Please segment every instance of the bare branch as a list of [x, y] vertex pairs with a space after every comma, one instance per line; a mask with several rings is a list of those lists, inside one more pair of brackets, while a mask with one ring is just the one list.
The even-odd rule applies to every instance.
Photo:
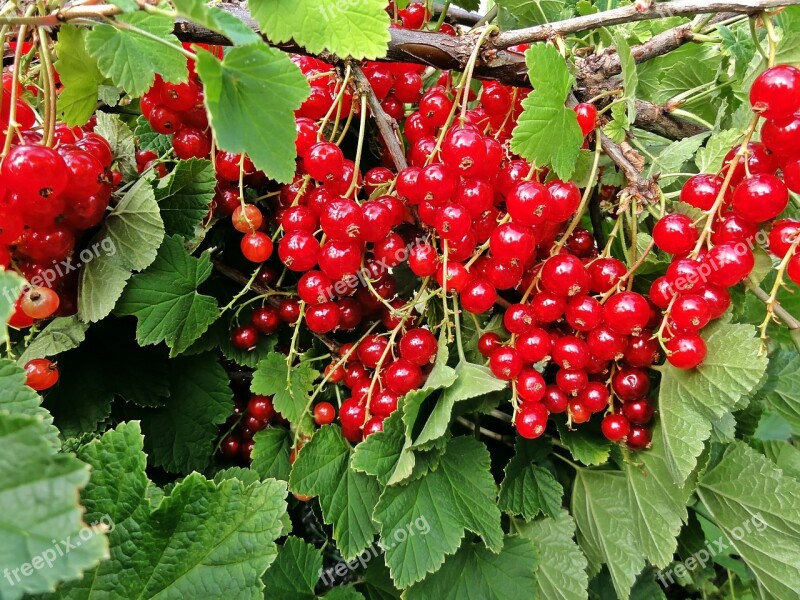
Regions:
[[671, 2], [653, 2], [648, 10], [639, 10], [633, 5], [528, 28], [501, 33], [494, 40], [495, 47], [502, 49], [519, 44], [550, 40], [556, 37], [619, 24], [679, 16], [689, 16], [722, 12], [728, 12], [742, 14], [753, 14], [767, 9], [783, 7], [800, 3], [795, 0], [675, 0]]

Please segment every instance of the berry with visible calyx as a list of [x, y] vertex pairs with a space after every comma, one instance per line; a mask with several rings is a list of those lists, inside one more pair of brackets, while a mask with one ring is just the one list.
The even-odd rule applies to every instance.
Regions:
[[238, 231], [244, 233], [254, 232], [262, 226], [263, 222], [263, 216], [260, 210], [255, 205], [249, 204], [241, 205], [234, 210], [232, 217], [233, 227]]
[[611, 296], [606, 302], [603, 308], [604, 317], [607, 325], [616, 332], [623, 335], [639, 334], [647, 325], [650, 314], [650, 309], [647, 300], [639, 294], [634, 292], [620, 292]]
[[707, 325], [711, 319], [711, 311], [703, 296], [696, 294], [687, 294], [677, 298], [670, 311], [670, 317], [678, 329], [690, 331], [698, 331]]
[[800, 70], [790, 65], [776, 65], [761, 73], [752, 84], [750, 92], [750, 102], [754, 112], [768, 119], [787, 119], [800, 109]]
[[694, 247], [698, 240], [698, 233], [693, 221], [689, 216], [677, 213], [668, 215], [660, 219], [653, 229], [653, 239], [655, 243], [661, 250], [670, 254], [682, 254], [691, 251]]
[[518, 351], [514, 348], [506, 346], [500, 346], [493, 351], [490, 357], [489, 367], [496, 378], [503, 380], [508, 381], [515, 379], [520, 373], [524, 365], [523, 360]]
[[524, 402], [539, 402], [544, 398], [545, 394], [546, 384], [544, 379], [540, 373], [534, 369], [528, 368], [522, 370], [516, 380], [516, 389], [519, 396]]
[[39, 287], [27, 290], [23, 295], [20, 304], [22, 311], [32, 319], [39, 320], [48, 318], [54, 314], [59, 309], [60, 301], [58, 294], [52, 289], [45, 287]]
[[686, 333], [674, 336], [666, 342], [667, 358], [670, 363], [677, 368], [686, 370], [694, 368], [700, 365], [706, 357], [707, 352], [707, 348], [704, 340], [697, 333]]
[[258, 330], [252, 326], [241, 326], [233, 329], [231, 333], [231, 341], [236, 348], [247, 351], [252, 350], [257, 345], [259, 338]]
[[621, 414], [616, 413], [605, 416], [601, 424], [601, 429], [603, 434], [609, 441], [616, 442], [621, 441], [627, 437], [631, 430], [631, 425], [627, 418]]
[[549, 413], [543, 404], [539, 403], [528, 403], [521, 406], [515, 418], [515, 426], [520, 436], [527, 439], [534, 439], [540, 437], [545, 431]]
[[603, 384], [598, 382], [591, 382], [581, 389], [577, 396], [577, 400], [587, 408], [592, 413], [598, 413], [608, 408], [610, 398], [610, 394], [607, 387]]
[[652, 431], [647, 427], [634, 425], [631, 428], [626, 440], [627, 444], [631, 449], [638, 450], [649, 448], [652, 438]]
[[47, 359], [33, 359], [25, 364], [26, 380], [27, 385], [36, 391], [44, 391], [54, 386], [59, 381], [59, 371], [56, 364]]
[[541, 283], [546, 289], [555, 294], [564, 297], [569, 297], [588, 293], [591, 280], [587, 271], [580, 259], [572, 255], [566, 254], [560, 254], [550, 258], [544, 263], [541, 273]]

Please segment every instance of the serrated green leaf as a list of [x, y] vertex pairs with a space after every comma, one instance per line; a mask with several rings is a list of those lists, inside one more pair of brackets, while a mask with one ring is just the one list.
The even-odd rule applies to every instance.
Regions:
[[[136, 423], [122, 424], [82, 450], [79, 455], [93, 467], [92, 480], [83, 495], [84, 502], [96, 512], [104, 511], [113, 517], [114, 530], [110, 533], [111, 558], [81, 580], [61, 587], [53, 597], [74, 600], [99, 600], [105, 598], [135, 598], [140, 599], [201, 597], [206, 598], [222, 597], [252, 600], [263, 597], [262, 575], [277, 555], [276, 539], [284, 532], [286, 508], [284, 483], [272, 480], [247, 485], [234, 476], [215, 483], [194, 472], [173, 486], [167, 496], [155, 489], [146, 478], [142, 436]], [[150, 497], [158, 499], [151, 509]]]
[[755, 574], [759, 589], [764, 597], [781, 598], [795, 597], [800, 586], [800, 565], [796, 559], [800, 554], [800, 507], [797, 502], [800, 491], [800, 481], [786, 476], [765, 457], [741, 442], [736, 442], [727, 448], [721, 460], [702, 475], [698, 483], [698, 495], [715, 524], [722, 529], [736, 552]]
[[87, 123], [97, 108], [98, 96], [98, 87], [105, 79], [98, 68], [97, 63], [86, 51], [85, 44], [87, 29], [67, 24], [64, 24], [59, 30], [58, 40], [55, 46], [57, 58], [54, 64], [63, 87], [57, 99], [57, 110], [60, 118], [69, 126], [81, 126]]
[[290, 536], [280, 548], [276, 559], [267, 571], [264, 578], [266, 588], [265, 593], [267, 598], [278, 600], [291, 600], [312, 599], [316, 597], [314, 590], [322, 567], [323, 561], [321, 552], [313, 546], [296, 537]]
[[499, 507], [511, 516], [521, 515], [527, 520], [532, 520], [540, 513], [555, 519], [560, 512], [563, 495], [563, 489], [550, 470], [536, 464], [544, 459], [551, 448], [550, 444], [531, 442], [518, 437], [515, 448], [515, 454], [505, 468], [505, 476], [500, 488]]
[[719, 172], [722, 167], [724, 158], [731, 148], [741, 137], [741, 131], [732, 129], [728, 129], [712, 133], [705, 146], [697, 150], [696, 158], [696, 164], [701, 173], [710, 173], [715, 174]]
[[567, 448], [575, 459], [587, 466], [601, 465], [608, 461], [611, 450], [611, 445], [598, 429], [586, 426], [570, 431], [563, 422], [557, 421], [557, 427], [561, 441]]
[[777, 20], [781, 33], [780, 38], [776, 46], [776, 64], [797, 64], [800, 60], [800, 42], [797, 35], [800, 30], [800, 9], [796, 6], [788, 6], [777, 16]]
[[339, 427], [330, 425], [320, 428], [298, 454], [290, 478], [290, 489], [296, 493], [309, 496], [318, 496], [325, 522], [333, 526], [333, 536], [342, 555], [347, 560], [352, 560], [373, 541], [378, 529], [371, 516], [380, 494], [378, 482], [370, 476], [352, 469], [350, 465], [352, 450], [343, 436]]
[[256, 433], [253, 439], [255, 444], [251, 453], [252, 462], [251, 467], [262, 478], [273, 478], [288, 481], [291, 470], [290, 458], [291, 436], [289, 430], [281, 427], [271, 427]]
[[767, 370], [767, 380], [758, 395], [766, 400], [769, 406], [790, 424], [795, 435], [800, 435], [800, 356], [794, 351], [778, 350], [770, 358]]
[[[523, 109], [513, 133], [511, 145], [512, 151], [538, 166], [551, 166], [560, 179], [568, 180], [574, 170], [579, 151], [583, 143], [583, 137], [574, 112], [563, 105], [575, 81], [563, 58], [554, 47], [548, 44], [539, 43], [532, 46], [526, 53], [526, 62], [534, 89], [522, 103]], [[553, 144], [552, 139], [559, 139], [559, 144]]]
[[539, 563], [537, 571], [537, 586], [540, 598], [551, 600], [586, 600], [588, 583], [586, 557], [575, 542], [575, 522], [566, 510], [561, 510], [554, 519], [542, 519], [519, 526], [520, 534], [532, 540], [536, 549]]
[[116, 114], [97, 112], [94, 131], [103, 137], [110, 145], [114, 159], [125, 177], [132, 179], [138, 177], [135, 155], [136, 151], [134, 134], [130, 127]]
[[92, 323], [102, 320], [113, 311], [133, 271], [143, 270], [153, 263], [164, 237], [164, 226], [150, 183], [140, 178], [130, 189], [106, 218], [101, 231], [93, 238], [91, 246], [95, 251], [92, 259], [86, 262], [80, 276], [79, 289], [79, 316], [82, 321]]
[[634, 531], [639, 546], [651, 564], [663, 568], [669, 565], [677, 548], [677, 538], [683, 524], [689, 520], [686, 505], [694, 489], [695, 484], [694, 477], [687, 480], [682, 487], [674, 484], [664, 456], [664, 447], [660, 429], [655, 429], [651, 449], [628, 456], [624, 463], [624, 470], [627, 476], [630, 505], [630, 511], [636, 524]]
[[415, 462], [414, 454], [411, 450], [406, 451], [406, 443], [405, 429], [402, 419], [402, 411], [398, 410], [383, 421], [383, 430], [369, 436], [356, 446], [351, 465], [355, 469], [376, 477], [381, 485], [387, 485], [391, 479], [402, 480], [411, 475]]
[[251, 386], [252, 393], [268, 396], [273, 396], [274, 408], [292, 423], [299, 423], [301, 419], [307, 412], [307, 407], [310, 393], [319, 374], [308, 362], [303, 362], [290, 368], [286, 361], [286, 356], [277, 352], [270, 352], [259, 364], [254, 374]]
[[[23, 595], [51, 591], [61, 582], [78, 578], [86, 571], [108, 556], [108, 544], [102, 531], [90, 529], [82, 521], [83, 510], [78, 501], [79, 491], [89, 480], [89, 467], [71, 455], [55, 454], [54, 449], [47, 441], [47, 428], [40, 417], [0, 412], [0, 504], [4, 508], [0, 520], [0, 570], [4, 575], [0, 580], [0, 594], [4, 598], [19, 598]], [[64, 539], [73, 547], [68, 553], [64, 553]]]
[[5, 343], [7, 340], [7, 329], [5, 326], [15, 309], [14, 307], [25, 284], [25, 280], [14, 271], [0, 270], [0, 325], [0, 343]]
[[415, 438], [412, 447], [423, 447], [440, 438], [446, 434], [453, 415], [453, 409], [457, 403], [491, 393], [506, 389], [507, 384], [493, 376], [487, 367], [470, 363], [460, 362], [455, 369], [456, 379], [453, 385], [446, 388], [434, 407], [432, 412], [419, 434]]
[[40, 419], [44, 425], [46, 434], [45, 439], [54, 448], [60, 448], [59, 432], [53, 425], [53, 418], [48, 411], [41, 406], [42, 399], [35, 391], [26, 385], [26, 374], [23, 368], [8, 359], [0, 359], [0, 412], [6, 412], [12, 415], [34, 416]]
[[580, 469], [576, 476], [572, 497], [572, 512], [578, 528], [578, 542], [588, 558], [590, 572], [598, 572], [604, 563], [608, 566], [617, 595], [622, 600], [627, 600], [638, 575], [645, 566], [645, 557], [639, 549], [634, 532], [635, 525], [628, 503], [628, 486], [625, 475], [618, 471]]
[[180, 82], [187, 80], [188, 74], [185, 56], [176, 49], [172, 49], [152, 39], [124, 27], [132, 27], [179, 47], [180, 43], [172, 33], [174, 24], [172, 19], [142, 11], [138, 11], [133, 13], [118, 15], [115, 20], [122, 24], [121, 28], [106, 24], [95, 25], [86, 36], [85, 45], [90, 56], [96, 60], [100, 71], [117, 85], [134, 97], [139, 97], [151, 87], [157, 74], [161, 75], [165, 81]]
[[[496, 503], [497, 490], [489, 469], [489, 455], [485, 446], [473, 438], [459, 437], [451, 440], [436, 469], [409, 483], [386, 488], [375, 508], [374, 517], [380, 525], [381, 539], [387, 544], [386, 561], [396, 586], [402, 589], [425, 578], [426, 574], [434, 572], [441, 568], [446, 556], [454, 553], [459, 548], [465, 529], [478, 534], [492, 551], [499, 552], [503, 542], [499, 510]], [[394, 537], [393, 533], [419, 522], [425, 523], [429, 533], [412, 535], [401, 541]]]
[[538, 25], [566, 18], [571, 12], [563, 0], [498, 0], [496, 4], [499, 8], [498, 21], [502, 30], [509, 30]]
[[447, 600], [527, 600], [535, 596], [536, 584], [535, 571], [537, 564], [537, 555], [530, 539], [518, 536], [505, 536], [502, 552], [498, 554], [493, 553], [482, 545], [466, 541], [455, 555], [448, 557], [441, 568], [407, 590], [403, 596], [409, 600], [426, 600], [432, 598]]
[[136, 147], [141, 151], [150, 151], [155, 152], [159, 157], [172, 149], [171, 138], [172, 137], [156, 132], [144, 116], [140, 115], [135, 121], [134, 132], [136, 143]]
[[613, 37], [619, 58], [622, 70], [623, 89], [626, 108], [626, 122], [629, 128], [636, 118], [636, 108], [635, 103], [638, 80], [637, 64], [632, 54], [630, 46], [624, 35], [620, 34]]
[[783, 440], [771, 440], [767, 441], [755, 440], [750, 440], [750, 445], [758, 450], [769, 459], [788, 476], [800, 480], [800, 450], [789, 441]]
[[215, 172], [211, 161], [192, 158], [186, 161], [178, 161], [173, 170], [165, 177], [161, 179], [155, 190], [155, 198], [159, 206], [167, 236], [177, 234], [188, 240], [196, 237], [198, 229], [208, 214], [211, 201], [214, 196], [216, 183]]
[[754, 41], [746, 26], [734, 26], [733, 28], [723, 25], [718, 25], [716, 30], [720, 37], [722, 50], [734, 59], [735, 67], [735, 74], [737, 78], [741, 78], [745, 73], [755, 54], [756, 50]]
[[122, 198], [117, 206], [106, 218], [104, 222], [107, 239], [110, 239], [120, 260], [121, 265], [133, 271], [142, 271], [153, 263], [164, 237], [164, 226], [152, 187], [145, 179], [139, 179]]
[[681, 485], [692, 472], [711, 432], [711, 422], [720, 418], [754, 390], [764, 375], [767, 365], [767, 358], [761, 354], [761, 342], [755, 335], [755, 327], [718, 322], [704, 329], [703, 333], [708, 349], [707, 357], [700, 367], [687, 371], [678, 369], [668, 364], [661, 368], [662, 374], [659, 396], [659, 427], [663, 436], [666, 462], [675, 483]]
[[385, 56], [390, 38], [389, 31], [390, 19], [383, 0], [351, 0], [344, 4], [333, 3], [322, 0], [255, 0], [250, 3], [251, 13], [265, 34], [274, 42], [295, 41], [312, 53], [319, 53], [326, 50], [343, 57], [350, 56], [360, 59], [375, 59]]
[[[203, 82], [205, 102], [219, 147], [230, 152], [247, 154], [258, 169], [263, 170], [270, 178], [286, 183], [294, 176], [296, 155], [293, 149], [296, 136], [294, 112], [308, 95], [309, 85], [297, 66], [282, 52], [262, 44], [255, 44], [231, 49], [221, 61], [210, 53], [202, 50], [198, 51], [197, 70]], [[295, 13], [294, 6], [282, 11], [272, 1], [269, 11]], [[268, 103], [263, 98], [271, 98]]]
[[213, 269], [209, 254], [205, 253], [199, 258], [192, 257], [185, 251], [180, 236], [167, 236], [160, 248], [156, 259], [146, 270], [132, 278], [116, 307], [117, 314], [137, 316], [137, 339], [142, 346], [164, 342], [171, 350], [170, 356], [174, 357], [185, 350], [208, 329], [217, 318], [219, 313], [216, 300], [212, 297], [200, 294], [197, 289], [210, 275]]
[[218, 434], [218, 425], [222, 425], [233, 412], [233, 402], [227, 374], [214, 355], [210, 353], [199, 356], [179, 357], [170, 361], [169, 368], [170, 396], [163, 407], [141, 411], [142, 427], [145, 434], [152, 463], [174, 473], [187, 473], [194, 470], [201, 471], [210, 464]]
[[192, 22], [223, 35], [235, 45], [243, 45], [262, 42], [261, 37], [249, 26], [233, 14], [215, 6], [210, 6], [203, 2], [198, 2], [194, 0], [173, 0], [172, 2], [179, 16], [185, 17]]
[[59, 317], [52, 320], [43, 330], [39, 332], [20, 357], [17, 362], [22, 365], [35, 358], [51, 357], [75, 348], [84, 341], [86, 332], [89, 326], [79, 320], [75, 315], [71, 317]]
[[675, 173], [683, 172], [681, 168], [685, 163], [689, 161], [698, 154], [698, 150], [708, 136], [706, 132], [675, 142], [667, 146], [651, 163], [647, 171], [647, 177], [652, 177], [659, 172], [663, 176], [658, 180], [662, 186], [666, 186], [678, 179]]

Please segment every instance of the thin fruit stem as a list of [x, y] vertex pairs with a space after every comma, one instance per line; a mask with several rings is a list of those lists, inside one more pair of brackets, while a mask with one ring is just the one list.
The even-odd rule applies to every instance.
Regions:
[[469, 98], [469, 92], [475, 66], [482, 46], [487, 37], [492, 33], [499, 30], [496, 25], [488, 25], [477, 39], [474, 49], [465, 68], [464, 94], [463, 92], [460, 120], [463, 124], [466, 120], [466, 113], [468, 108]]
[[[723, 205], [734, 174], [740, 160], [746, 155], [748, 146], [757, 128], [760, 118], [757, 114], [753, 119], [745, 134], [744, 139], [737, 153], [734, 157], [729, 166], [721, 189], [712, 207], [705, 213], [706, 221], [700, 235], [697, 243], [690, 256], [696, 259], [712, 230], [713, 222]], [[745, 165], [747, 165], [747, 161], [745, 157]]]
[[764, 320], [760, 326], [761, 338], [766, 339], [766, 333], [769, 323], [775, 319], [775, 309], [778, 294], [783, 286], [784, 275], [789, 262], [793, 258], [797, 251], [798, 245], [800, 245], [800, 235], [798, 235], [779, 265], [777, 272], [776, 278], [766, 303], [767, 313]]
[[[0, 159], [4, 158], [8, 153], [10, 149], [14, 134], [18, 132], [19, 125], [16, 121], [16, 105], [18, 98], [18, 92], [23, 44], [27, 31], [27, 25], [23, 24], [19, 28], [17, 36], [17, 45], [14, 56], [14, 63], [12, 71], [12, 80], [9, 104], [8, 129]], [[35, 7], [31, 6], [26, 13], [26, 15], [31, 15]]]
[[355, 192], [357, 194], [359, 171], [362, 157], [365, 135], [367, 111], [367, 99], [366, 95], [362, 95], [360, 99], [361, 109], [359, 134], [355, 159], [353, 177], [345, 197], [349, 196]]
[[597, 137], [594, 160], [588, 184], [584, 191], [580, 204], [569, 226], [551, 252], [551, 256], [559, 253], [566, 243], [569, 238], [581, 222], [584, 213], [589, 203], [593, 189], [597, 182], [602, 145], [599, 141], [599, 129], [596, 133]]

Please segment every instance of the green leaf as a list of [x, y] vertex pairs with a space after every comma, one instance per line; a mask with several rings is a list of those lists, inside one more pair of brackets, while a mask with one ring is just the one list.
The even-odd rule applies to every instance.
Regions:
[[629, 126], [635, 121], [636, 115], [635, 101], [638, 84], [638, 78], [637, 65], [632, 53], [629, 43], [623, 35], [620, 34], [613, 37], [621, 65], [622, 71], [623, 88], [624, 94], [623, 99], [625, 100], [627, 125]]
[[619, 471], [580, 469], [576, 476], [572, 497], [572, 512], [578, 528], [578, 540], [588, 559], [590, 572], [597, 573], [603, 563], [608, 566], [616, 592], [621, 600], [627, 600], [637, 576], [645, 566], [645, 557], [639, 549], [634, 531], [635, 526], [628, 502], [628, 486], [625, 475]]
[[144, 116], [140, 115], [135, 121], [134, 134], [137, 148], [141, 151], [150, 151], [155, 152], [159, 157], [172, 149], [171, 140], [171, 136], [161, 134], [155, 131]]
[[15, 309], [15, 305], [25, 284], [25, 280], [14, 271], [4, 270], [0, 270], [0, 325], [0, 343], [5, 343], [7, 340], [7, 329], [5, 326]]
[[[271, 178], [283, 183], [291, 181], [295, 171], [295, 152], [286, 150], [293, 148], [296, 137], [294, 112], [309, 94], [309, 85], [297, 66], [282, 52], [262, 44], [258, 44], [230, 49], [222, 61], [205, 51], [198, 51], [197, 71], [203, 81], [205, 101], [219, 147], [230, 152], [247, 154], [258, 169], [262, 170]], [[295, 6], [282, 10], [271, 1], [270, 11], [296, 14]]]
[[298, 423], [308, 410], [309, 395], [319, 374], [308, 362], [302, 362], [290, 369], [286, 361], [286, 356], [277, 352], [270, 352], [265, 359], [260, 362], [254, 374], [251, 386], [252, 393], [268, 396], [274, 396], [273, 400], [276, 410], [292, 423]]
[[164, 227], [151, 185], [144, 179], [138, 179], [106, 218], [102, 229], [92, 240], [91, 247], [93, 251], [91, 260], [86, 261], [80, 277], [79, 292], [79, 317], [85, 322], [96, 322], [102, 320], [113, 311], [133, 271], [141, 271], [153, 263], [164, 237]]
[[433, 411], [420, 432], [415, 439], [412, 447], [423, 447], [440, 438], [447, 433], [453, 414], [453, 410], [457, 403], [491, 393], [506, 389], [507, 384], [493, 376], [487, 367], [470, 363], [460, 362], [455, 369], [456, 380], [454, 384], [446, 388], [434, 407]]
[[266, 587], [265, 598], [280, 600], [291, 600], [312, 599], [316, 598], [314, 591], [322, 567], [323, 561], [321, 552], [312, 545], [295, 536], [290, 536], [280, 548], [276, 559], [267, 572], [264, 579]]
[[533, 541], [539, 561], [537, 576], [538, 597], [550, 600], [586, 600], [588, 583], [586, 557], [575, 542], [575, 522], [566, 510], [560, 510], [554, 519], [542, 519], [519, 526], [520, 534]]
[[249, 26], [233, 14], [215, 6], [210, 6], [203, 2], [198, 2], [194, 0], [172, 0], [178, 14], [194, 23], [223, 35], [235, 45], [244, 45], [262, 42], [261, 37]]
[[251, 468], [258, 473], [262, 479], [273, 478], [288, 481], [291, 470], [290, 458], [291, 436], [289, 430], [281, 427], [270, 427], [257, 433], [253, 439], [255, 444], [251, 454], [252, 459]]
[[673, 143], [667, 146], [664, 151], [660, 153], [650, 165], [647, 172], [647, 176], [651, 177], [659, 172], [663, 177], [659, 178], [659, 183], [664, 187], [677, 180], [679, 176], [671, 175], [682, 171], [682, 166], [696, 155], [699, 149], [708, 135], [707, 133], [702, 133]]
[[172, 19], [140, 11], [128, 14], [118, 15], [114, 20], [122, 25], [122, 29], [108, 24], [96, 24], [86, 35], [86, 49], [89, 55], [96, 60], [100, 71], [117, 85], [134, 97], [139, 97], [151, 87], [155, 79], [155, 74], [160, 74], [167, 82], [184, 82], [188, 76], [185, 56], [176, 49], [171, 49], [152, 39], [124, 27], [129, 26], [145, 32], [150, 35], [180, 47], [180, 42], [172, 33], [174, 24]]
[[343, 57], [351, 56], [360, 59], [376, 59], [385, 56], [390, 39], [389, 30], [390, 20], [383, 0], [350, 0], [345, 4], [332, 3], [325, 0], [253, 0], [250, 4], [251, 13], [269, 39], [278, 43], [293, 40], [313, 54], [326, 50]]
[[712, 133], [705, 146], [697, 150], [696, 163], [701, 173], [710, 173], [715, 174], [719, 172], [723, 164], [724, 158], [730, 150], [733, 145], [741, 138], [741, 131], [733, 129], [729, 129]]
[[157, 344], [164, 341], [171, 350], [170, 356], [174, 357], [185, 350], [208, 329], [217, 318], [219, 313], [216, 300], [212, 297], [200, 294], [196, 288], [210, 276], [212, 269], [209, 253], [205, 253], [198, 259], [189, 255], [184, 248], [179, 236], [167, 236], [162, 245], [154, 262], [146, 270], [132, 278], [116, 308], [117, 315], [134, 315], [138, 318], [137, 339], [141, 345]]
[[47, 410], [41, 407], [41, 397], [32, 389], [26, 385], [26, 374], [23, 368], [8, 359], [0, 359], [0, 412], [6, 412], [12, 415], [19, 415], [37, 417], [44, 423], [46, 433], [45, 438], [52, 447], [58, 449], [61, 445], [58, 431], [52, 424], [54, 419]]
[[[538, 166], [551, 166], [560, 179], [569, 179], [574, 169], [583, 141], [583, 137], [574, 112], [563, 105], [574, 81], [563, 58], [553, 46], [540, 43], [533, 46], [526, 52], [526, 60], [534, 90], [522, 103], [524, 110], [512, 135], [511, 150]], [[554, 139], [560, 140], [557, 144], [552, 143]]]
[[505, 476], [500, 488], [499, 505], [502, 510], [512, 516], [521, 515], [527, 520], [531, 520], [541, 513], [555, 519], [560, 512], [563, 495], [563, 489], [550, 470], [536, 464], [544, 460], [552, 448], [550, 444], [530, 442], [518, 437], [515, 448], [515, 454], [505, 468]]
[[370, 544], [378, 530], [371, 516], [380, 493], [379, 486], [374, 478], [352, 469], [350, 465], [352, 450], [337, 426], [326, 426], [319, 429], [308, 444], [298, 453], [290, 478], [290, 489], [296, 493], [309, 496], [319, 496], [324, 521], [333, 527], [333, 536], [342, 555], [347, 560], [351, 560]]
[[69, 126], [81, 126], [87, 123], [97, 108], [98, 96], [98, 88], [105, 79], [98, 68], [97, 63], [86, 51], [85, 44], [87, 29], [67, 24], [60, 26], [55, 50], [58, 58], [54, 64], [63, 87], [57, 99], [57, 110], [60, 118]]
[[164, 226], [152, 187], [146, 180], [140, 179], [134, 184], [104, 221], [105, 231], [120, 259], [122, 265], [131, 270], [138, 271], [144, 270], [153, 263], [164, 237]]
[[700, 367], [688, 371], [678, 369], [668, 364], [661, 368], [662, 375], [659, 396], [659, 427], [664, 440], [665, 460], [675, 483], [681, 486], [694, 469], [705, 442], [711, 434], [712, 422], [718, 420], [744, 397], [752, 393], [763, 377], [767, 366], [767, 358], [762, 354], [761, 342], [755, 335], [755, 328], [748, 325], [735, 325], [718, 321], [703, 331], [708, 350], [707, 358]]
[[724, 25], [718, 25], [716, 29], [721, 39], [721, 44], [723, 51], [733, 58], [735, 62], [735, 73], [737, 78], [743, 77], [755, 54], [756, 50], [754, 41], [747, 28], [743, 26], [730, 28]]
[[765, 457], [741, 442], [736, 442], [727, 448], [719, 463], [707, 470], [700, 478], [698, 485], [698, 495], [715, 524], [722, 529], [736, 552], [755, 574], [759, 589], [764, 597], [785, 598], [795, 597], [800, 586], [800, 565], [796, 559], [800, 554], [800, 505], [796, 502], [800, 494], [800, 482], [787, 476]]
[[222, 425], [232, 413], [233, 407], [232, 395], [227, 374], [214, 354], [209, 353], [198, 356], [180, 357], [169, 362], [170, 395], [164, 407], [142, 411], [142, 427], [145, 434], [153, 464], [173, 473], [187, 473], [193, 470], [201, 471], [210, 464], [218, 434], [218, 425]]
[[[499, 510], [496, 503], [497, 490], [489, 468], [489, 454], [484, 445], [473, 438], [459, 437], [451, 440], [437, 468], [418, 479], [405, 484], [386, 488], [375, 507], [374, 518], [380, 523], [381, 539], [387, 544], [386, 561], [396, 586], [404, 588], [424, 579], [428, 573], [436, 572], [443, 564], [446, 556], [455, 553], [461, 544], [466, 529], [482, 537], [486, 546], [494, 552], [499, 552], [503, 542]], [[429, 533], [412, 535], [401, 541], [393, 534], [411, 523], [425, 523]]]
[[135, 155], [136, 150], [134, 133], [126, 122], [122, 121], [119, 115], [99, 111], [96, 115], [96, 124], [93, 130], [106, 139], [111, 147], [115, 162], [117, 162], [125, 176], [134, 179], [138, 177]]
[[160, 209], [167, 235], [177, 234], [188, 240], [195, 238], [202, 222], [208, 214], [210, 204], [215, 192], [216, 181], [214, 168], [211, 161], [192, 158], [186, 161], [178, 161], [173, 170], [165, 177], [161, 179], [155, 190], [155, 197]]
[[268, 354], [274, 350], [278, 340], [278, 336], [259, 336], [256, 347], [244, 350], [235, 346], [232, 341], [231, 334], [232, 329], [238, 326], [238, 322], [249, 322], [252, 312], [247, 310], [233, 316], [229, 319], [223, 318], [215, 323], [206, 335], [211, 335], [225, 358], [241, 366], [255, 369], [258, 365]]
[[[92, 466], [92, 479], [82, 498], [93, 514], [104, 512], [113, 518], [114, 530], [110, 533], [111, 558], [81, 580], [60, 588], [54, 597], [91, 600], [106, 598], [183, 598], [195, 596], [207, 598], [225, 597], [253, 599], [263, 597], [262, 575], [277, 555], [276, 539], [284, 533], [286, 484], [272, 480], [248, 484], [234, 477], [212, 483], [195, 472], [175, 484], [165, 496], [146, 479], [142, 437], [137, 423], [121, 424], [79, 452], [80, 457]], [[150, 496], [160, 499], [151, 507]]]
[[[71, 455], [53, 453], [54, 449], [47, 441], [48, 431], [41, 418], [19, 414], [12, 415], [0, 412], [0, 504], [4, 508], [0, 520], [0, 570], [4, 575], [0, 580], [0, 594], [4, 598], [18, 598], [22, 595], [52, 591], [59, 582], [76, 579], [108, 555], [108, 545], [102, 530], [89, 528], [82, 521], [83, 510], [78, 501], [79, 491], [89, 480], [89, 467]], [[73, 548], [64, 553], [64, 542]]]
[[639, 546], [652, 565], [663, 568], [670, 564], [677, 547], [677, 538], [683, 524], [689, 520], [686, 505], [694, 489], [695, 481], [691, 479], [680, 486], [674, 484], [664, 455], [665, 451], [660, 429], [656, 429], [653, 434], [652, 447], [646, 451], [630, 455], [624, 463], [624, 468], [627, 478], [630, 503], [630, 511], [636, 523], [634, 531]]
[[780, 27], [782, 35], [777, 45], [776, 60], [776, 64], [792, 64], [796, 65], [800, 60], [800, 41], [797, 35], [800, 31], [800, 8], [796, 6], [789, 6], [777, 16], [777, 21]]
[[598, 429], [585, 426], [572, 430], [568, 429], [565, 423], [557, 421], [557, 427], [561, 441], [569, 450], [574, 459], [588, 466], [601, 465], [608, 461], [611, 450], [611, 445]]
[[402, 480], [411, 475], [415, 462], [414, 453], [410, 450], [404, 452], [406, 439], [404, 425], [402, 421], [402, 409], [398, 409], [383, 422], [383, 430], [371, 435], [356, 446], [352, 462], [352, 468], [376, 477], [381, 485], [386, 485], [393, 479]]
[[778, 350], [770, 358], [767, 370], [767, 381], [759, 392], [759, 396], [764, 398], [769, 406], [790, 424], [795, 435], [800, 435], [800, 356], [794, 351]]
[[447, 600], [527, 600], [535, 596], [536, 580], [534, 573], [537, 563], [537, 555], [531, 540], [518, 536], [508, 536], [504, 538], [503, 550], [497, 555], [481, 545], [466, 541], [456, 554], [447, 558], [440, 569], [420, 582], [409, 588], [403, 596], [409, 600], [425, 600], [433, 598]]
[[71, 317], [59, 317], [52, 320], [43, 330], [39, 332], [20, 357], [17, 362], [22, 365], [35, 358], [52, 357], [77, 347], [84, 341], [86, 332], [89, 326], [79, 320], [75, 315]]
[[538, 25], [566, 18], [572, 12], [565, 5], [564, 0], [499, 0], [495, 3], [499, 6], [498, 20], [502, 30], [509, 30]]

